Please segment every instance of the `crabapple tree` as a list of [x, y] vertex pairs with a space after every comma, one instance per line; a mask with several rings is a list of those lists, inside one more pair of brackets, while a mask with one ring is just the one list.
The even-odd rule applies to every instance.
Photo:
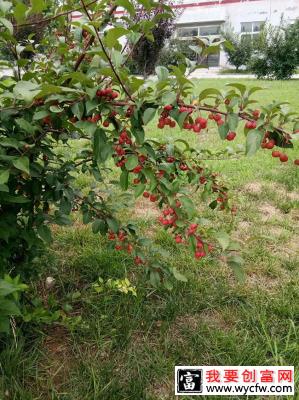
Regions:
[[[153, 285], [163, 285], [170, 289], [172, 277], [185, 281], [184, 276], [176, 269], [169, 266], [162, 252], [147, 238], [140, 237], [136, 225], [119, 220], [119, 212], [129, 198], [136, 199], [142, 197], [160, 210], [158, 221], [173, 237], [178, 246], [188, 246], [198, 262], [205, 257], [215, 257], [222, 253], [233, 268], [237, 268], [242, 261], [236, 245], [225, 232], [217, 232], [210, 223], [206, 224], [194, 205], [191, 194], [197, 189], [208, 207], [234, 215], [236, 211], [229, 197], [228, 190], [220, 176], [204, 164], [206, 159], [231, 157], [229, 152], [192, 148], [188, 142], [188, 135], [198, 135], [212, 126], [218, 131], [220, 140], [233, 141], [238, 134], [244, 137], [246, 153], [251, 156], [260, 148], [272, 150], [272, 155], [283, 163], [292, 162], [298, 166], [298, 160], [290, 161], [284, 151], [284, 147], [292, 147], [292, 137], [299, 128], [299, 117], [287, 110], [285, 104], [275, 102], [258, 108], [252, 97], [259, 87], [248, 88], [238, 83], [228, 85], [227, 90], [205, 89], [197, 96], [193, 96], [193, 83], [186, 77], [195, 66], [188, 60], [183, 64], [170, 68], [156, 67], [156, 78], [145, 80], [131, 74], [126, 66], [132, 51], [143, 37], [151, 38], [150, 32], [161, 18], [169, 18], [171, 11], [169, 7], [152, 0], [138, 0], [138, 7], [156, 11], [152, 20], [136, 21], [133, 17], [136, 11], [131, 0], [70, 1], [50, 8], [46, 0], [33, 0], [29, 2], [0, 0], [0, 41], [17, 55], [12, 62], [6, 62], [6, 68], [19, 70], [15, 77], [4, 75], [0, 80], [0, 247], [1, 272], [22, 273], [22, 266], [41, 250], [43, 243], [50, 243], [52, 224], [71, 224], [71, 213], [80, 211], [86, 224], [91, 222], [93, 233], [106, 235], [112, 249], [129, 253], [136, 264], [143, 268]], [[171, 142], [152, 140], [147, 134], [145, 125], [156, 120], [156, 130], [180, 127], [183, 137]], [[48, 27], [41, 42], [36, 44], [32, 36], [18, 44], [14, 31], [29, 24], [40, 25]], [[76, 184], [78, 174], [89, 175], [94, 181], [87, 192], [82, 192]], [[204, 56], [211, 51], [200, 41], [195, 51]], [[22, 57], [25, 51], [35, 52], [31, 61]], [[80, 19], [72, 20], [71, 16], [74, 11], [83, 12]], [[64, 148], [80, 149], [67, 156]], [[43, 16], [39, 22], [30, 17], [36, 13]]]

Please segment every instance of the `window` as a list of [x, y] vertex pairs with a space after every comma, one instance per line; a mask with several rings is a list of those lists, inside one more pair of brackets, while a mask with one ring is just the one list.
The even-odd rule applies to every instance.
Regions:
[[198, 27], [182, 27], [184, 28], [179, 28], [177, 32], [177, 36], [181, 38], [191, 37], [198, 36]]
[[254, 39], [254, 35], [255, 37], [261, 30], [264, 24], [264, 21], [255, 21], [253, 22], [245, 22], [241, 23], [241, 33], [242, 37], [247, 37], [251, 39]]
[[220, 25], [212, 25], [208, 26], [203, 26], [183, 27], [179, 27], [177, 30], [177, 37], [180, 38], [190, 38], [195, 36], [206, 37], [217, 35], [219, 35], [221, 29]]
[[200, 36], [204, 36], [217, 35], [220, 33], [220, 26], [218, 25], [214, 25], [216, 26], [202, 26], [199, 28], [200, 32]]

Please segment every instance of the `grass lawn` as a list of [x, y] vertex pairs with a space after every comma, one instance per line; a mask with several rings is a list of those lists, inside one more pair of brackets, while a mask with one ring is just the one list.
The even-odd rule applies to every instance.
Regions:
[[[11, 341], [0, 354], [0, 399], [35, 400], [174, 400], [174, 365], [297, 365], [297, 385], [299, 358], [299, 266], [298, 249], [299, 213], [299, 170], [290, 163], [285, 165], [272, 158], [270, 151], [259, 151], [254, 157], [223, 161], [210, 161], [231, 187], [231, 195], [238, 206], [238, 212], [234, 220], [221, 212], [204, 211], [220, 229], [229, 229], [234, 238], [242, 245], [246, 274], [246, 283], [238, 283], [229, 267], [219, 260], [195, 261], [190, 253], [176, 246], [168, 234], [156, 226], [156, 211], [141, 200], [137, 201], [133, 214], [139, 221], [141, 230], [149, 234], [170, 253], [169, 262], [188, 276], [188, 283], [176, 283], [173, 291], [155, 290], [148, 285], [139, 267], [134, 266], [131, 258], [125, 254], [108, 251], [104, 240], [93, 233], [77, 219], [72, 227], [53, 227], [55, 241], [35, 267], [41, 270], [40, 280], [35, 285], [44, 303], [51, 305], [57, 297], [67, 311], [71, 304], [73, 315], [82, 314], [82, 323], [73, 329], [55, 325], [28, 328], [24, 334]], [[257, 92], [255, 97], [265, 105], [273, 100], [289, 101], [294, 109], [299, 112], [299, 81], [278, 82], [247, 80], [242, 79], [242, 83], [254, 86], [260, 85], [268, 89], [263, 92]], [[120, 279], [127, 277], [137, 289], [137, 296], [127, 295], [111, 289], [98, 294], [89, 287], [98, 277]], [[190, 142], [197, 147], [221, 148], [228, 145], [218, 139], [216, 132], [211, 130], [198, 137], [191, 133], [182, 133], [185, 137], [190, 134]], [[174, 138], [182, 137], [180, 129], [158, 131], [152, 123], [147, 130], [150, 137], [170, 136]], [[196, 92], [211, 86], [224, 88], [225, 79], [197, 81]], [[51, 291], [46, 291], [44, 283], [47, 276], [55, 276], [56, 284]], [[90, 179], [81, 175], [77, 181], [84, 191], [90, 183]], [[295, 151], [287, 151], [291, 158], [299, 158], [299, 144], [297, 140]]]

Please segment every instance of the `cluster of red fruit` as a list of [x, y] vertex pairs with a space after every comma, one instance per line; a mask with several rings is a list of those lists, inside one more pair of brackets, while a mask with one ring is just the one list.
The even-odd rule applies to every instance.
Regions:
[[120, 94], [116, 91], [113, 91], [113, 89], [109, 87], [105, 89], [101, 89], [97, 90], [96, 95], [98, 97], [104, 98], [107, 101], [116, 99], [119, 95]]
[[[275, 140], [270, 138], [270, 132], [267, 131], [264, 136], [263, 140], [261, 144], [261, 147], [264, 149], [272, 150], [276, 144]], [[288, 160], [288, 156], [285, 154], [277, 150], [273, 150], [275, 151], [272, 151], [272, 157], [277, 158], [279, 158], [281, 162], [287, 162]], [[295, 165], [297, 165], [296, 160], [294, 162]]]
[[[158, 220], [163, 226], [176, 227], [176, 221], [178, 218], [177, 214], [174, 208], [170, 207], [168, 207], [162, 211], [162, 215], [158, 217]], [[178, 209], [181, 205], [181, 204], [178, 199], [176, 202], [176, 206]]]
[[116, 161], [116, 166], [120, 168], [124, 166], [127, 160], [125, 157], [126, 151], [124, 147], [125, 145], [130, 146], [132, 145], [132, 140], [125, 129], [120, 134], [118, 141], [118, 144], [114, 146], [115, 153], [113, 156], [119, 158], [117, 162]]
[[169, 113], [173, 108], [173, 106], [171, 105], [166, 105], [164, 108], [163, 112], [162, 112], [158, 121], [157, 127], [160, 129], [162, 129], [166, 126], [173, 128], [176, 126], [176, 122], [169, 117]]
[[205, 129], [207, 126], [207, 119], [206, 119], [202, 117], [197, 117], [194, 122], [189, 122], [185, 121], [183, 125], [183, 128], [189, 130], [193, 130], [193, 132], [198, 133], [200, 133], [201, 129]]
[[[133, 250], [134, 249], [132, 244], [128, 242], [127, 234], [123, 231], [120, 231], [116, 234], [110, 231], [108, 234], [108, 240], [113, 241], [115, 241], [114, 249], [118, 251], [124, 250], [128, 252], [127, 253], [131, 254]], [[135, 256], [134, 261], [136, 265], [140, 265], [145, 263], [144, 262], [139, 256]]]

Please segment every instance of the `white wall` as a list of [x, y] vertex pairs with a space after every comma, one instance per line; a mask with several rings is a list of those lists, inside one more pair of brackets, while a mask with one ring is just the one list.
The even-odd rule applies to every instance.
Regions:
[[[299, 0], [247, 0], [229, 4], [229, 0], [219, 0], [218, 4], [212, 0], [212, 5], [205, 5], [210, 0], [182, 0], [179, 4], [186, 7], [181, 9], [180, 14], [177, 20], [177, 24], [194, 24], [198, 23], [207, 25], [212, 22], [220, 22], [223, 26], [231, 25], [236, 33], [241, 32], [241, 23], [246, 22], [263, 21], [271, 23], [273, 25], [279, 25], [282, 18], [287, 23], [294, 22], [299, 16]], [[227, 66], [227, 60], [224, 52], [220, 53], [220, 66]], [[194, 7], [188, 7], [190, 3], [194, 4], [205, 3], [201, 5]]]

